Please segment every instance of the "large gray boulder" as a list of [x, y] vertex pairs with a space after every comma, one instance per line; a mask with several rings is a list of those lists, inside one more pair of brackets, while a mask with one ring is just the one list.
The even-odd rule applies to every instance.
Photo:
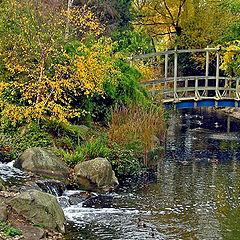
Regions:
[[69, 174], [69, 170], [62, 160], [57, 157], [53, 152], [37, 147], [33, 148], [31, 148], [24, 151], [24, 152], [16, 162], [14, 165], [16, 167], [40, 174], [46, 176], [52, 177], [67, 178]]
[[100, 190], [107, 191], [115, 187], [119, 184], [118, 179], [117, 179], [110, 163], [106, 158], [95, 158], [95, 159], [88, 161], [82, 162], [75, 166], [74, 171], [77, 177], [77, 182], [81, 185], [86, 189], [93, 190]]
[[46, 228], [53, 231], [65, 232], [65, 227], [64, 225], [66, 221], [63, 211], [55, 196], [39, 191], [35, 190], [31, 190], [20, 194], [9, 200], [8, 204], [19, 214], [30, 220], [37, 225], [42, 225]]

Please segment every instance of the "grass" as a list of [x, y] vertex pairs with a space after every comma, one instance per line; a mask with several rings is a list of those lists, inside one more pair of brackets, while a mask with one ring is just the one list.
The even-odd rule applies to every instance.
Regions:
[[104, 136], [97, 136], [99, 137], [91, 138], [84, 142], [83, 142], [74, 149], [74, 151], [66, 151], [62, 149], [61, 148], [57, 150], [57, 154], [61, 156], [69, 167], [74, 168], [74, 166], [81, 162], [93, 159], [99, 157], [103, 157], [103, 158], [108, 156], [109, 150], [107, 143]]

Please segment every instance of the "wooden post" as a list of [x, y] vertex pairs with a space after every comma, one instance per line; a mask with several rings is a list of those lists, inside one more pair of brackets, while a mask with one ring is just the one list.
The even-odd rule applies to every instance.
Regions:
[[198, 78], [195, 78], [195, 97], [197, 101], [198, 99], [199, 101], [200, 97], [198, 90]]
[[[209, 69], [209, 50], [206, 51], [206, 67], [205, 72], [206, 70], [205, 77], [206, 75], [205, 83], [205, 87], [208, 87], [208, 83]], [[205, 95], [207, 98], [208, 94], [208, 92], [206, 89], [205, 91]], [[209, 46], [207, 46], [207, 50], [209, 48]]]
[[165, 80], [164, 84], [165, 94], [165, 99], [167, 97], [167, 93], [166, 92], [167, 88], [167, 84], [168, 70], [168, 47], [166, 47], [165, 62], [165, 78], [164, 82]]
[[217, 52], [216, 67], [216, 87], [215, 94], [217, 95], [214, 95], [218, 98], [220, 97], [219, 90], [219, 68], [220, 56], [219, 49]]
[[134, 60], [133, 55], [133, 53], [130, 58], [130, 67], [133, 67]]
[[174, 100], [176, 101], [178, 99], [177, 92], [177, 68], [178, 70], [177, 65], [178, 57], [177, 59], [178, 55], [177, 57], [177, 46], [175, 47], [174, 58]]
[[187, 97], [188, 95], [188, 94], [185, 95], [186, 92], [187, 94], [187, 91], [186, 89], [188, 88], [188, 79], [186, 79], [185, 82], [185, 90], [184, 96]]
[[239, 81], [240, 79], [238, 78], [237, 77], [236, 86], [236, 97], [239, 101]]

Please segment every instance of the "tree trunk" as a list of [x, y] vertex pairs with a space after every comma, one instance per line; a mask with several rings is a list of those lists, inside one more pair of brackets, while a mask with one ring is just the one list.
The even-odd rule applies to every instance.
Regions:
[[65, 38], [68, 39], [70, 30], [70, 25], [69, 27], [70, 23], [70, 9], [71, 9], [73, 4], [73, 0], [68, 0], [68, 4], [67, 15], [67, 21], [66, 25]]
[[36, 101], [36, 105], [37, 104], [41, 101], [42, 90], [43, 88], [42, 83], [44, 71], [46, 62], [46, 54], [43, 54], [42, 59], [41, 69], [38, 83], [39, 84], [38, 89], [38, 93]]

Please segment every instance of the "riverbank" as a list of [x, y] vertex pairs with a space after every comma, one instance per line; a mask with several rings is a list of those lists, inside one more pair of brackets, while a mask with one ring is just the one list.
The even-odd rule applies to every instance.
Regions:
[[[224, 199], [231, 199], [226, 204], [231, 207], [231, 202], [237, 203], [231, 193], [231, 187], [238, 186], [238, 177], [237, 173], [240, 167], [239, 150], [239, 136], [235, 132], [239, 127], [238, 122], [233, 119], [234, 133], [226, 134], [226, 117], [222, 114], [209, 113], [204, 111], [198, 112], [196, 108], [190, 111], [185, 110], [173, 117], [169, 127], [165, 146], [166, 150], [163, 156], [156, 159], [157, 164], [154, 178], [149, 179], [144, 176], [137, 182], [130, 178], [125, 179], [125, 185], [120, 185], [118, 191], [103, 194], [80, 190], [65, 189], [59, 198], [61, 206], [67, 219], [66, 232], [62, 238], [67, 240], [78, 239], [128, 239], [132, 238], [141, 239], [164, 239], [195, 238], [202, 239], [209, 235], [212, 239], [220, 239], [233, 231], [237, 226], [228, 226], [227, 222], [237, 218], [238, 214], [230, 211], [233, 215], [223, 215], [219, 218], [222, 208], [218, 203]], [[9, 176], [5, 178], [5, 182], [10, 182], [15, 185], [20, 181], [30, 182], [31, 180], [28, 175], [21, 175], [20, 171], [11, 175], [16, 169], [0, 167], [0, 174], [6, 174], [9, 170]], [[221, 197], [221, 189], [225, 189], [224, 193], [229, 198]], [[43, 179], [45, 186], [56, 188]], [[195, 219], [201, 219], [205, 224], [201, 224]], [[143, 225], [138, 227], [139, 217]], [[12, 178], [20, 177], [17, 181]], [[230, 230], [227, 234], [224, 229]]]
[[217, 107], [217, 111], [223, 112], [223, 113], [228, 115], [237, 119], [240, 119], [240, 109], [238, 107], [232, 108], [234, 107], [227, 107], [218, 109]]

